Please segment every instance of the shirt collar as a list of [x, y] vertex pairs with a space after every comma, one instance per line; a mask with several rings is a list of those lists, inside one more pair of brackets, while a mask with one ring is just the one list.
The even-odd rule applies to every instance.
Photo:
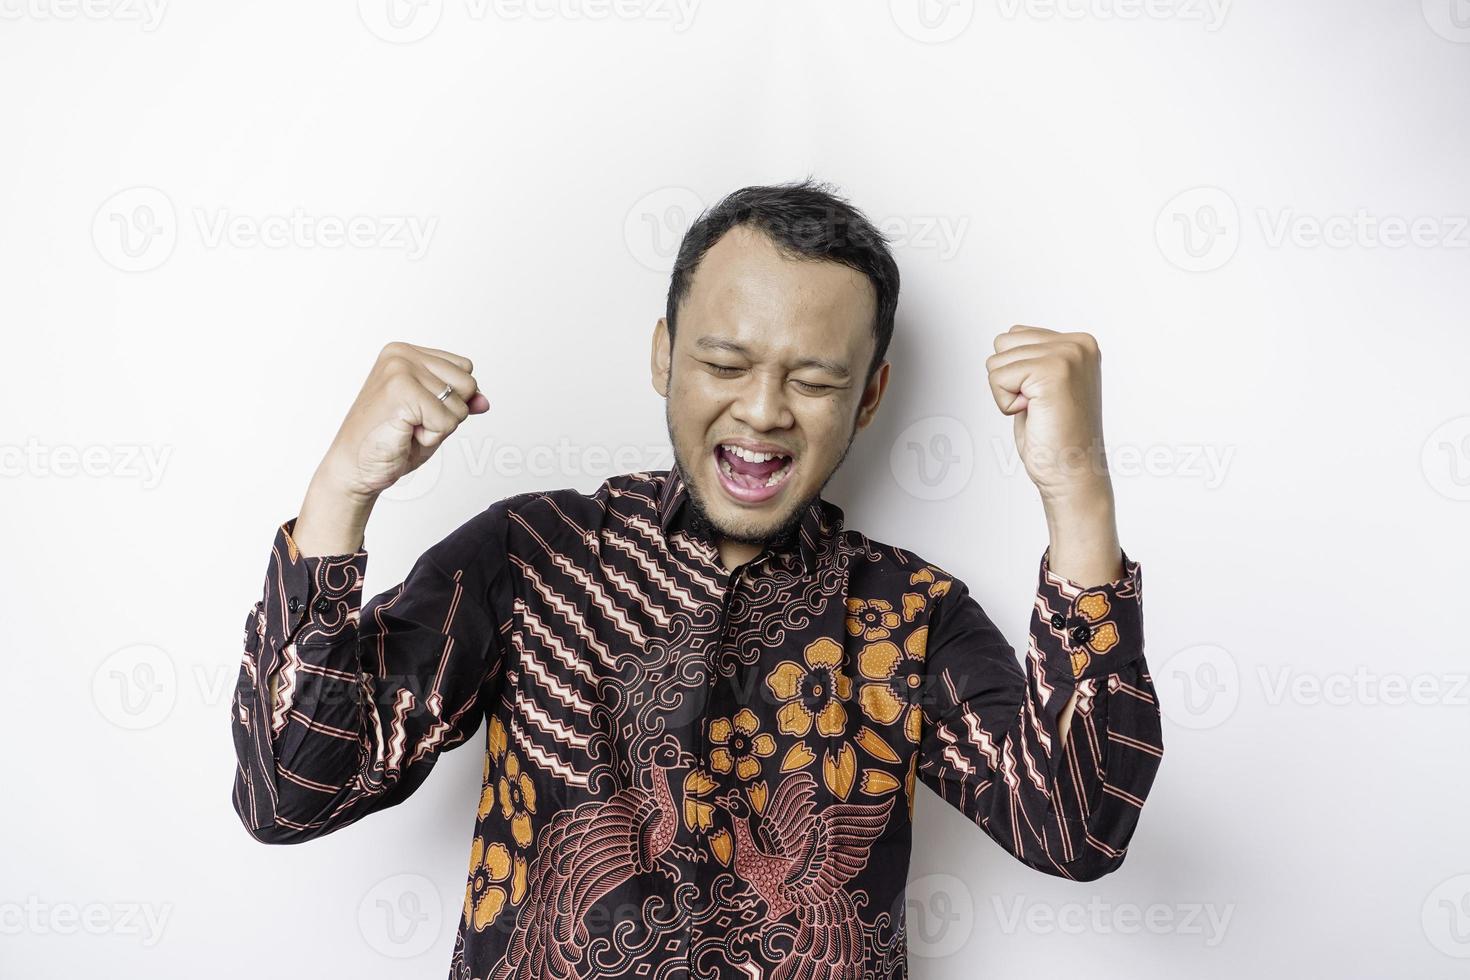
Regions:
[[[767, 549], [779, 553], [793, 551], [798, 555], [803, 575], [813, 574], [817, 569], [821, 542], [836, 532], [842, 522], [841, 510], [820, 496], [809, 502], [792, 537], [769, 545]], [[688, 500], [688, 489], [678, 465], [675, 461], [666, 472], [658, 500], [658, 514], [660, 527], [667, 534], [675, 530], [688, 528], [687, 508], [683, 506]]]

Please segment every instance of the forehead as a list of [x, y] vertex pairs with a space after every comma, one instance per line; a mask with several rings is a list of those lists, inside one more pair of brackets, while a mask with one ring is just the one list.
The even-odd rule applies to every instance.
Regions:
[[875, 345], [876, 290], [865, 275], [838, 262], [788, 257], [764, 233], [746, 226], [736, 226], [708, 250], [695, 271], [688, 294], [680, 308], [676, 343], [692, 343], [701, 336], [716, 336], [742, 344], [758, 357], [819, 356], [841, 359], [854, 368], [865, 364]]

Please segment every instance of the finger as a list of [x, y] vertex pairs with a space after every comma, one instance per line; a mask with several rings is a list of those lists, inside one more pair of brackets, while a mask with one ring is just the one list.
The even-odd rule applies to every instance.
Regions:
[[[469, 413], [464, 401], [452, 392], [441, 401], [437, 396], [443, 385], [438, 382], [437, 376], [425, 371], [417, 376], [419, 383], [415, 396], [416, 418], [414, 436], [419, 443], [427, 448], [436, 445], [453, 432]], [[431, 385], [437, 385], [435, 390], [430, 390]]]
[[987, 371], [1021, 360], [1053, 356], [1056, 352], [1054, 346], [1050, 344], [1022, 344], [991, 355], [985, 361]]
[[470, 373], [461, 369], [457, 363], [436, 355], [425, 354], [423, 363], [425, 367], [434, 372], [435, 376], [453, 387], [455, 393], [466, 403], [468, 414], [481, 414], [489, 409], [488, 397], [478, 391], [478, 382]]
[[416, 369], [415, 376], [431, 402], [447, 409], [456, 425], [469, 414], [465, 401], [450, 385], [450, 392], [441, 399], [438, 395], [445, 390], [445, 383], [435, 374], [421, 367]]
[[1036, 375], [1045, 362], [1043, 357], [1026, 357], [1003, 364], [989, 371], [987, 378], [993, 397], [1003, 414], [1012, 415], [1024, 410], [1029, 402], [1023, 391], [1026, 382]]
[[1018, 324], [1013, 326], [1007, 331], [998, 335], [995, 339], [994, 345], [997, 352], [1025, 344], [1032, 344], [1058, 338], [1060, 334], [1056, 331], [1036, 326]]
[[435, 356], [454, 364], [459, 370], [467, 373], [473, 373], [473, 364], [471, 359], [455, 353], [435, 348], [411, 344], [406, 345], [422, 354]]
[[438, 380], [438, 384], [429, 383], [436, 396], [445, 384], [451, 385], [454, 394], [467, 403], [478, 389], [478, 383], [472, 374], [462, 369], [454, 362], [439, 356], [425, 354], [420, 363], [430, 377]]

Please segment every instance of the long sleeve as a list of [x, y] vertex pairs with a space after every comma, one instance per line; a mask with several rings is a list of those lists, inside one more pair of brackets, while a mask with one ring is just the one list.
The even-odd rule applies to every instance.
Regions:
[[[1156, 693], [1143, 654], [1141, 575], [1139, 564], [1123, 554], [1124, 576], [1113, 582], [1085, 589], [1049, 570], [1047, 552], [1042, 556], [1024, 671], [1011, 647], [961, 581], [952, 578], [932, 613], [927, 653], [923, 732], [919, 749], [918, 776], [1021, 862], [1051, 875], [1092, 881], [1120, 866], [1164, 752]], [[1060, 715], [1075, 689], [1078, 699], [1065, 743], [1060, 736]]]
[[505, 569], [506, 498], [470, 519], [421, 555], [404, 581], [360, 606], [368, 553], [302, 557], [291, 537], [296, 517], [276, 528], [262, 597], [247, 614], [243, 657], [232, 704], [232, 728], [237, 761], [232, 803], [253, 837], [265, 843], [297, 843], [340, 829], [372, 812], [401, 803], [423, 782], [440, 754], [471, 737], [504, 678], [504, 633], [509, 605]]

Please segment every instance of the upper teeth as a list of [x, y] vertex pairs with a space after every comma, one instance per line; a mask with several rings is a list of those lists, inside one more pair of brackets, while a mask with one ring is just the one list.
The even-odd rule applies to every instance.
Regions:
[[785, 455], [780, 453], [762, 452], [751, 451], [737, 445], [727, 445], [724, 448], [733, 454], [738, 456], [747, 461], [760, 463]]

